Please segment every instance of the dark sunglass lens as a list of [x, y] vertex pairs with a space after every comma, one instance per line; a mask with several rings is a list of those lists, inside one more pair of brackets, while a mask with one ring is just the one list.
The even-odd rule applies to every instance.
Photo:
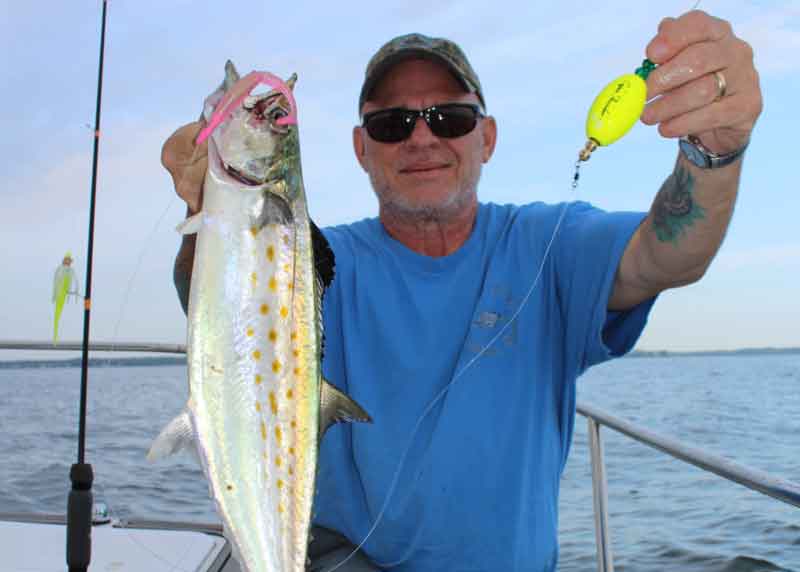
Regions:
[[467, 106], [443, 106], [430, 112], [430, 127], [432, 132], [439, 137], [452, 138], [460, 137], [469, 133], [475, 128], [477, 121], [477, 113], [474, 108]]
[[365, 127], [370, 137], [377, 141], [387, 143], [399, 142], [407, 138], [413, 128], [413, 123], [406, 118], [406, 114], [399, 110], [388, 110], [369, 116], [365, 122]]

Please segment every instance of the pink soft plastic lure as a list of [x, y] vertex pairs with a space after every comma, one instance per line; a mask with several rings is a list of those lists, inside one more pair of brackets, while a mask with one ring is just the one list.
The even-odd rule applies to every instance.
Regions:
[[290, 105], [290, 114], [276, 121], [277, 125], [297, 125], [297, 106], [291, 90], [282, 79], [268, 72], [259, 72], [253, 71], [236, 82], [225, 94], [218, 104], [207, 126], [202, 129], [198, 136], [196, 143], [200, 144], [208, 138], [214, 130], [218, 126], [233, 112], [252, 91], [258, 84], [265, 84], [277, 90], [286, 97]]

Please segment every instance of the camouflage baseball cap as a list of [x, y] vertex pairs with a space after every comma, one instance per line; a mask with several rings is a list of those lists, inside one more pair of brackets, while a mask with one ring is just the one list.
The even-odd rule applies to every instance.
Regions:
[[444, 64], [460, 82], [466, 91], [477, 95], [484, 110], [486, 107], [480, 82], [462, 49], [452, 41], [442, 38], [434, 38], [416, 33], [412, 33], [394, 38], [382, 46], [369, 62], [366, 69], [365, 78], [361, 91], [359, 101], [359, 112], [370, 96], [372, 91], [378, 82], [391, 67], [404, 60], [419, 58], [431, 60]]

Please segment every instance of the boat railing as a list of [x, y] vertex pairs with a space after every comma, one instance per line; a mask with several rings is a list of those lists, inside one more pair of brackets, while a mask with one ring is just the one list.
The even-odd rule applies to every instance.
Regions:
[[593, 498], [598, 572], [614, 572], [609, 532], [607, 484], [601, 426], [605, 426], [682, 461], [785, 503], [800, 508], [800, 484], [775, 477], [763, 471], [742, 465], [724, 457], [687, 444], [676, 439], [659, 434], [634, 423], [616, 417], [595, 407], [579, 402], [577, 406], [577, 412], [587, 418], [590, 453], [592, 468]]
[[[763, 471], [746, 466], [670, 437], [659, 434], [634, 423], [621, 419], [593, 406], [578, 402], [577, 412], [587, 418], [590, 454], [591, 458], [594, 514], [597, 551], [597, 572], [613, 572], [614, 568], [611, 548], [608, 515], [608, 490], [605, 468], [604, 449], [600, 428], [604, 426], [687, 463], [780, 501], [800, 508], [800, 484], [773, 476]], [[175, 344], [124, 342], [110, 343], [92, 342], [89, 347], [92, 351], [184, 354], [186, 346]], [[23, 350], [81, 350], [81, 342], [64, 342], [16, 341], [0, 340], [0, 349]]]

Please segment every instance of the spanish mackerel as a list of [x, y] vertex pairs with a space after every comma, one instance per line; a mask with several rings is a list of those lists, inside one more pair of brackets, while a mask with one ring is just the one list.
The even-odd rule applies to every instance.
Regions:
[[240, 79], [232, 63], [227, 62], [225, 83], [205, 101], [204, 116], [212, 130], [222, 108], [234, 109], [210, 135], [202, 211], [184, 222], [182, 233], [198, 232], [189, 297], [187, 347], [189, 398], [186, 409], [161, 432], [147, 456], [152, 459], [168, 455], [194, 441], [229, 542], [243, 570], [254, 572], [301, 572], [305, 569], [318, 451], [318, 440], [331, 423], [348, 420], [370, 421], [363, 409], [323, 379], [321, 372], [322, 340], [321, 302], [323, 290], [333, 278], [333, 252], [309, 217], [302, 180], [293, 89], [296, 76], [284, 83], [267, 73], [275, 89], [263, 95], [249, 95], [255, 73]]

